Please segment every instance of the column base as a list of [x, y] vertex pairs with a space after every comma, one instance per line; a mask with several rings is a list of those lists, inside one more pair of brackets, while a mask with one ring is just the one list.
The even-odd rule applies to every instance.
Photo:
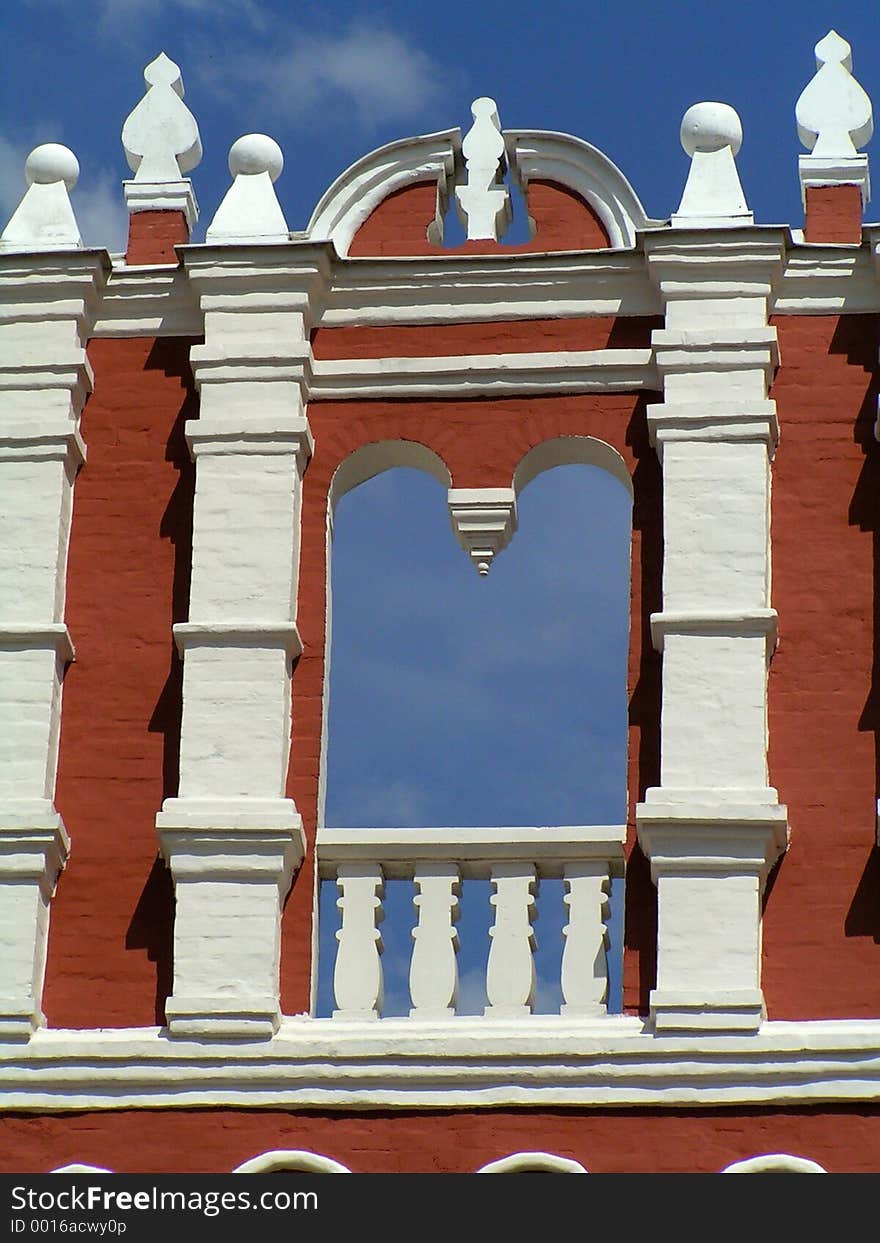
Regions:
[[760, 989], [727, 990], [716, 993], [656, 989], [650, 994], [650, 1021], [656, 1035], [695, 1033], [724, 1033], [752, 1035], [758, 1031], [766, 1017], [763, 995]]
[[180, 1038], [202, 1038], [210, 1040], [238, 1039], [263, 1040], [271, 1038], [280, 1028], [281, 1012], [276, 999], [270, 997], [234, 998], [171, 996], [166, 1003], [166, 1018], [169, 1035]]

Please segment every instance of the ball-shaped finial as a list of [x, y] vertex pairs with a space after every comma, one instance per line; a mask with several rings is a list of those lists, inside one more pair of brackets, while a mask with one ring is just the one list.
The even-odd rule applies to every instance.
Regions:
[[25, 175], [27, 184], [50, 184], [63, 181], [69, 191], [74, 188], [79, 177], [80, 167], [77, 159], [73, 152], [65, 146], [54, 143], [39, 145], [29, 153], [25, 165]]
[[234, 177], [241, 174], [250, 175], [268, 172], [272, 181], [276, 181], [283, 168], [283, 156], [280, 146], [270, 137], [263, 134], [247, 134], [236, 140], [230, 149], [228, 162], [230, 171]]
[[695, 104], [686, 111], [681, 124], [680, 137], [683, 148], [690, 157], [697, 152], [716, 152], [730, 145], [735, 156], [742, 145], [742, 127], [739, 116], [731, 106], [720, 102], [708, 101]]

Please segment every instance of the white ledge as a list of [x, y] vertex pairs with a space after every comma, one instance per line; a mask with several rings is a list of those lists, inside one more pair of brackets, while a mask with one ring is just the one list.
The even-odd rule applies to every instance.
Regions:
[[311, 400], [388, 397], [438, 397], [553, 392], [575, 392], [646, 389], [657, 390], [661, 387], [650, 348], [477, 355], [446, 357], [408, 357], [369, 359], [315, 360], [312, 365]]
[[239, 620], [220, 623], [178, 623], [173, 626], [174, 639], [179, 652], [183, 657], [188, 649], [196, 647], [262, 648], [281, 647], [292, 657], [298, 656], [303, 650], [300, 636], [296, 624], [291, 622], [283, 623]]
[[41, 649], [54, 648], [61, 661], [69, 662], [75, 660], [75, 651], [66, 623], [34, 624], [0, 622], [0, 650], [19, 649]]
[[793, 1106], [874, 1101], [880, 1093], [880, 1020], [765, 1022], [755, 1035], [706, 1034], [653, 1036], [639, 1019], [613, 1015], [602, 1019], [535, 1015], [519, 1022], [466, 1017], [440, 1021], [312, 1019], [304, 1016], [283, 1018], [279, 1032], [271, 1040], [234, 1043], [171, 1039], [157, 1028], [91, 1031], [37, 1030], [28, 1043], [0, 1044], [0, 1101], [5, 1110], [73, 1110], [146, 1107], [339, 1108], [625, 1107], [678, 1108]]
[[380, 862], [388, 877], [410, 876], [419, 862], [435, 860], [456, 861], [469, 878], [487, 874], [493, 862], [533, 862], [543, 876], [561, 876], [564, 864], [585, 860], [605, 860], [614, 874], [622, 874], [626, 825], [616, 826], [579, 826], [373, 829], [369, 828], [319, 828], [316, 845], [320, 874], [326, 878], [334, 877], [339, 865], [356, 862]]
[[765, 637], [768, 652], [772, 651], [776, 644], [778, 623], [778, 615], [773, 608], [751, 609], [706, 610], [702, 609], [682, 610], [669, 610], [651, 614], [650, 620], [652, 639], [656, 650], [662, 652], [667, 634], [741, 637], [757, 635]]

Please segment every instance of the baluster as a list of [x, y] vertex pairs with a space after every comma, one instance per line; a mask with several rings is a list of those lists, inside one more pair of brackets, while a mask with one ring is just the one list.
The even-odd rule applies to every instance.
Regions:
[[561, 1013], [571, 1016], [605, 1014], [607, 1007], [607, 953], [608, 935], [606, 923], [608, 915], [610, 882], [605, 862], [565, 864], [564, 873], [566, 888], [564, 900], [569, 912], [568, 922], [563, 929], [564, 947], [562, 959], [561, 980], [564, 1002]]
[[414, 945], [410, 969], [411, 1018], [435, 1018], [447, 1016], [455, 1012], [458, 988], [457, 952], [459, 945], [458, 934], [454, 926], [459, 916], [460, 874], [458, 866], [450, 862], [419, 864], [414, 879], [417, 893], [413, 900], [418, 912], [418, 922], [412, 933]]
[[491, 943], [487, 969], [487, 995], [489, 1003], [484, 1012], [488, 1017], [512, 1017], [530, 1013], [535, 994], [535, 970], [533, 954], [536, 942], [531, 922], [535, 912], [534, 890], [536, 883], [535, 869], [530, 863], [495, 864], [490, 872], [495, 891], [489, 899], [495, 910], [495, 920], [490, 932]]
[[334, 991], [337, 1009], [332, 1013], [334, 1018], [376, 1019], [381, 1012], [383, 1000], [383, 975], [380, 955], [383, 951], [383, 942], [377, 926], [383, 919], [384, 876], [380, 865], [352, 863], [338, 866], [337, 887], [340, 894], [337, 905], [342, 914], [342, 925], [336, 936], [339, 943], [334, 974]]

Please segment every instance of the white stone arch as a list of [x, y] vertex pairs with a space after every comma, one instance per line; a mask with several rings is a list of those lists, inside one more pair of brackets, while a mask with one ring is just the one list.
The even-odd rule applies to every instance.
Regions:
[[439, 455], [421, 442], [401, 439], [370, 442], [355, 450], [339, 464], [331, 480], [329, 492], [329, 513], [331, 518], [341, 497], [361, 484], [387, 470], [397, 467], [407, 467], [420, 470], [434, 477], [447, 490], [451, 485], [451, 476], [447, 465]]
[[246, 1161], [233, 1170], [232, 1174], [261, 1174], [285, 1171], [319, 1174], [348, 1174], [352, 1172], [346, 1166], [326, 1156], [303, 1150], [270, 1150]]
[[612, 248], [633, 248], [637, 232], [664, 222], [649, 219], [638, 197], [623, 173], [606, 155], [584, 140], [564, 133], [536, 130], [505, 130], [505, 136], [510, 166], [514, 177], [526, 196], [529, 180], [542, 180], [556, 183], [574, 192], [591, 206], [604, 225]]
[[721, 1172], [725, 1174], [824, 1174], [828, 1171], [815, 1161], [783, 1153], [761, 1155], [733, 1163], [724, 1168]]
[[442, 218], [445, 213], [456, 163], [460, 162], [461, 134], [458, 127], [424, 136], [401, 139], [385, 145], [364, 156], [341, 174], [320, 199], [304, 233], [310, 240], [331, 240], [340, 256], [347, 256], [353, 237], [379, 204], [396, 191], [415, 184], [434, 181], [437, 185], [437, 205], [435, 219], [428, 227], [427, 239], [438, 245], [442, 240]]
[[99, 1167], [88, 1164], [73, 1162], [52, 1170], [48, 1173], [55, 1174], [90, 1173], [95, 1174], [110, 1174], [114, 1172], [103, 1167]]
[[488, 1163], [475, 1172], [479, 1174], [531, 1173], [585, 1174], [589, 1172], [584, 1166], [575, 1160], [540, 1151], [522, 1151]]
[[631, 498], [633, 497], [633, 484], [629, 470], [622, 456], [606, 442], [590, 436], [560, 436], [541, 442], [526, 453], [516, 466], [511, 484], [517, 495], [534, 479], [543, 472], [564, 465], [585, 465], [596, 466], [605, 470], [622, 483]]

